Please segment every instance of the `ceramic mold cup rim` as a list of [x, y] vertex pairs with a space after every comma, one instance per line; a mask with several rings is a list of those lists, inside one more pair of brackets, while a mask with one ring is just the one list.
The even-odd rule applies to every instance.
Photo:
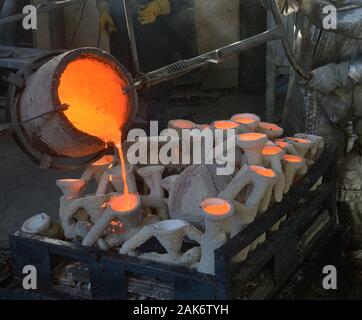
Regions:
[[[26, 233], [32, 234], [36, 234], [45, 231], [50, 225], [50, 217], [45, 213], [40, 213], [29, 218], [24, 222], [21, 228], [22, 231]], [[35, 224], [39, 224], [39, 226], [37, 227], [33, 225]]]
[[158, 222], [152, 225], [152, 226], [157, 232], [166, 233], [172, 233], [176, 231], [180, 230], [187, 226], [189, 224], [185, 221], [180, 219], [168, 219], [170, 220], [166, 220]]
[[[211, 124], [212, 128], [217, 129], [227, 130], [232, 129], [237, 129], [240, 125], [240, 123], [238, 123], [232, 120], [216, 120]], [[234, 126], [229, 128], [218, 126], [218, 124], [226, 124], [226, 123]]]
[[[283, 156], [283, 161], [291, 165], [303, 167], [305, 163], [305, 159], [302, 157], [297, 155], [293, 155], [287, 154]], [[289, 161], [292, 159], [298, 160], [296, 161]], [[289, 160], [287, 158], [291, 159]]]
[[129, 196], [134, 196], [136, 203], [134, 207], [133, 208], [122, 211], [115, 210], [112, 206], [112, 200], [113, 200], [123, 195], [124, 194], [118, 194], [117, 192], [117, 195], [113, 197], [108, 201], [107, 206], [108, 209], [111, 210], [119, 215], [123, 215], [128, 216], [126, 215], [132, 214], [139, 211], [141, 207], [141, 198], [138, 193], [130, 193]]
[[255, 173], [265, 178], [269, 179], [273, 179], [277, 176], [274, 170], [267, 168], [266, 168], [262, 166], [254, 165], [250, 165], [250, 170], [251, 170]]
[[[208, 198], [203, 200], [200, 204], [200, 208], [201, 216], [204, 218], [211, 220], [220, 221], [225, 220], [232, 216], [233, 215], [235, 210], [233, 204], [228, 200], [223, 198], [219, 198], [213, 197], [215, 198]], [[229, 209], [226, 213], [218, 215], [207, 213], [204, 209], [207, 204], [224, 204], [226, 203], [227, 204]]]
[[[263, 149], [262, 154], [264, 157], [268, 157], [279, 156], [283, 153], [283, 149], [280, 146], [276, 145], [266, 145]], [[276, 153], [266, 153], [267, 150], [271, 150], [272, 149], [279, 151]]]

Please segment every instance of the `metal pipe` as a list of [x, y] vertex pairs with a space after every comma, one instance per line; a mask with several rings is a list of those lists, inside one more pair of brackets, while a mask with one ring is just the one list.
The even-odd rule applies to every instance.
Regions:
[[135, 35], [131, 13], [127, 5], [127, 0], [123, 0], [123, 4], [124, 8], [126, 22], [130, 44], [130, 47], [134, 66], [136, 74], [136, 75], [140, 75], [141, 73], [138, 55]]
[[226, 58], [236, 53], [238, 53], [273, 40], [282, 39], [284, 30], [279, 26], [276, 27], [260, 34], [237, 42], [199, 56], [188, 60], [183, 60], [157, 70], [151, 72], [144, 76], [145, 78], [135, 82], [133, 86], [128, 87], [124, 89], [126, 93], [133, 89], [139, 89], [145, 86], [147, 87], [151, 87], [160, 83], [178, 78], [192, 71], [211, 63], [219, 64]]
[[303, 78], [306, 80], [310, 80], [311, 79], [311, 75], [304, 71], [297, 61], [289, 43], [286, 30], [285, 30], [280, 12], [279, 11], [276, 1], [272, 0], [270, 0], [270, 8], [276, 23], [279, 27], [283, 29], [282, 31], [283, 35], [281, 39], [285, 52], [289, 62], [294, 70]]

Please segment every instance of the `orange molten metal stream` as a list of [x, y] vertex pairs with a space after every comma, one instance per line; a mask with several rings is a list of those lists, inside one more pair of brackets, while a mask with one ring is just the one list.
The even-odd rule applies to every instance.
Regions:
[[70, 122], [80, 131], [92, 136], [98, 137], [106, 143], [113, 143], [117, 149], [119, 154], [122, 171], [122, 177], [124, 188], [124, 195], [115, 198], [111, 202], [111, 206], [116, 208], [117, 211], [124, 211], [132, 209], [135, 205], [135, 195], [131, 196], [128, 189], [123, 151], [121, 144], [121, 137], [122, 129], [126, 124], [129, 112], [128, 107], [128, 100], [127, 96], [123, 94], [122, 89], [126, 84], [117, 71], [110, 66], [94, 58], [88, 57], [75, 60], [68, 64], [60, 78], [58, 90], [58, 95], [61, 103], [69, 105], [69, 107], [64, 113]]
[[213, 215], [223, 215], [227, 214], [230, 210], [230, 207], [228, 203], [226, 202], [221, 203], [223, 204], [212, 204], [205, 207], [202, 209], [207, 213]]
[[[120, 142], [118, 142], [115, 144], [118, 151], [121, 165], [121, 171], [124, 188], [124, 193], [127, 198], [129, 194], [129, 190], [127, 182], [126, 172], [124, 156], [122, 146]], [[120, 135], [121, 137], [121, 134]]]

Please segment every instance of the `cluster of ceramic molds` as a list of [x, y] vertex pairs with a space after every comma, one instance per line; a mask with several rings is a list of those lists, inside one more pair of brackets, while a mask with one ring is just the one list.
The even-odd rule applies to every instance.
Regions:
[[165, 170], [165, 166], [147, 166], [149, 167], [144, 167], [137, 170], [137, 174], [142, 178], [147, 187], [149, 191], [149, 195], [141, 195], [142, 202], [142, 206], [147, 208], [154, 208], [158, 216], [163, 220], [169, 219], [167, 202], [165, 200], [165, 190], [162, 184], [163, 174]]
[[[191, 224], [182, 220], [174, 219], [162, 221], [145, 227], [126, 242], [123, 245], [119, 251], [120, 254], [136, 255], [141, 258], [168, 264], [183, 266], [196, 269], [200, 272], [211, 274], [215, 274], [214, 257], [214, 251], [225, 243], [229, 237], [226, 227], [234, 213], [234, 208], [231, 202], [224, 199], [215, 198], [211, 198], [203, 201], [200, 206], [200, 214], [204, 220], [205, 230], [203, 233]], [[155, 252], [141, 253], [136, 250], [153, 237], [156, 238], [167, 252], [162, 254]], [[185, 252], [181, 252], [185, 237], [199, 244]]]
[[[60, 223], [66, 239], [80, 242], [83, 246], [92, 246], [96, 245], [100, 248], [106, 250], [119, 246], [126, 241], [146, 225], [159, 221], [158, 215], [148, 215], [144, 217], [141, 208], [142, 199], [138, 196], [135, 176], [133, 166], [126, 164], [126, 174], [128, 187], [132, 204], [131, 209], [127, 208], [120, 209], [115, 204], [116, 201], [122, 201], [126, 204], [126, 199], [122, 198], [124, 186], [123, 185], [121, 166], [116, 163], [113, 156], [105, 156], [87, 167], [80, 179], [63, 179], [57, 180], [57, 185], [62, 191], [63, 195], [60, 199]], [[93, 179], [95, 183], [95, 193], [85, 194], [85, 188], [90, 187]], [[162, 208], [166, 205], [161, 201], [164, 205], [158, 205], [154, 196], [151, 204], [156, 204], [157, 208]], [[157, 190], [155, 185], [151, 185], [153, 190]], [[149, 201], [149, 197], [145, 198]]]
[[[194, 241], [200, 242], [202, 235], [200, 231], [190, 224], [182, 220], [173, 219], [175, 220], [169, 220], [161, 221], [145, 227], [126, 242], [123, 245], [119, 251], [120, 254], [136, 255], [141, 258], [168, 264], [184, 266], [194, 268], [200, 258], [201, 250], [199, 246], [197, 246], [185, 252], [181, 251], [185, 236]], [[157, 252], [139, 253], [136, 249], [153, 237], [155, 237], [166, 251], [166, 253], [162, 254]]]

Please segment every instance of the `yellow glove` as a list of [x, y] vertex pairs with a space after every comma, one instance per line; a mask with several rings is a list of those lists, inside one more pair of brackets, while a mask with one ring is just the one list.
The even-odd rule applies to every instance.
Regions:
[[169, 0], [153, 0], [155, 1], [151, 1], [148, 5], [142, 6], [138, 12], [139, 15], [138, 20], [141, 24], [142, 25], [154, 23], [157, 19], [158, 16], [163, 15], [169, 15], [171, 12], [171, 6], [169, 2]]
[[109, 12], [108, 5], [107, 3], [103, 2], [101, 2], [98, 7], [100, 18], [100, 22], [101, 30], [108, 33], [109, 35], [117, 31], [117, 28], [112, 17], [111, 16]]

